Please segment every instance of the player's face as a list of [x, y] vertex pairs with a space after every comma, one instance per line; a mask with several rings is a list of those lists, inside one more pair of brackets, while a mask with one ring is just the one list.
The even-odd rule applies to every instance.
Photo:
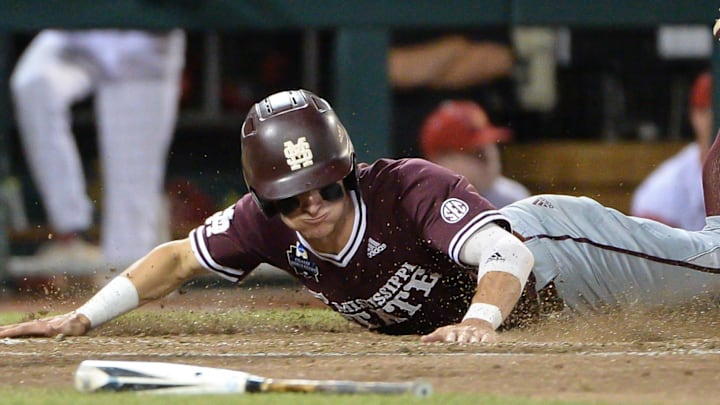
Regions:
[[277, 208], [281, 215], [281, 219], [287, 226], [303, 235], [309, 241], [331, 238], [341, 239], [345, 221], [345, 207], [348, 202], [345, 191], [340, 181], [318, 189], [312, 190], [293, 197], [275, 202]]

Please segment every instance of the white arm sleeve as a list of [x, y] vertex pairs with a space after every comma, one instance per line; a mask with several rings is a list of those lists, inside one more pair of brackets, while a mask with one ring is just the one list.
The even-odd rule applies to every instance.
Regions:
[[521, 288], [524, 288], [534, 263], [533, 255], [520, 239], [496, 224], [490, 223], [481, 228], [467, 240], [460, 252], [460, 258], [463, 263], [478, 266], [478, 283], [487, 272], [495, 271], [504, 272], [514, 275], [521, 282]]

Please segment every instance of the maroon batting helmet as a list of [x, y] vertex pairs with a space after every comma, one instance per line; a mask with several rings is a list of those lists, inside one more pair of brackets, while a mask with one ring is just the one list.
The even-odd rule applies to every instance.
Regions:
[[241, 139], [243, 173], [248, 188], [265, 215], [269, 217], [277, 212], [273, 202], [326, 186], [344, 179], [346, 188], [356, 188], [355, 165], [355, 153], [351, 142], [344, 127], [328, 102], [309, 91], [301, 89], [276, 93], [255, 104], [249, 112], [243, 124]]

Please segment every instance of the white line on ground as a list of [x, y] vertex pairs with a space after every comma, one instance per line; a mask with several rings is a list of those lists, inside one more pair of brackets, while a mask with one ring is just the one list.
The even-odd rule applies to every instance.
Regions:
[[[559, 355], [569, 355], [611, 357], [629, 356], [650, 357], [680, 355], [695, 356], [720, 355], [720, 349], [691, 349], [689, 350], [657, 351], [599, 352], [571, 352], [555, 353], [551, 352], [539, 353], [507, 353], [493, 352], [471, 353], [465, 352], [443, 353], [359, 353], [325, 352], [321, 353], [311, 352], [301, 352], [237, 353], [209, 353], [205, 352], [159, 353], [117, 352], [103, 352], [101, 357], [204, 357], [211, 358], [215, 357], [232, 358], [294, 358], [303, 357], [312, 358], [335, 357], [454, 357], [462, 356], [467, 357], [529, 357]], [[28, 352], [18, 351], [3, 351], [2, 356], [27, 357], [47, 356], [49, 354], [35, 351]], [[55, 354], [70, 357], [86, 357], [88, 352], [75, 352], [59, 349]]]

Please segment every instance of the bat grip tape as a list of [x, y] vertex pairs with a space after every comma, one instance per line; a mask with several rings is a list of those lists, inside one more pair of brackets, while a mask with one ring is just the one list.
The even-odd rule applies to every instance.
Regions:
[[139, 296], [136, 288], [129, 278], [121, 275], [115, 278], [99, 291], [88, 301], [75, 311], [78, 314], [82, 314], [90, 320], [91, 328], [94, 328], [127, 312], [138, 307], [139, 303]]
[[249, 377], [245, 383], [245, 391], [251, 393], [258, 393], [263, 391], [263, 384], [265, 381], [265, 379], [261, 377]]

